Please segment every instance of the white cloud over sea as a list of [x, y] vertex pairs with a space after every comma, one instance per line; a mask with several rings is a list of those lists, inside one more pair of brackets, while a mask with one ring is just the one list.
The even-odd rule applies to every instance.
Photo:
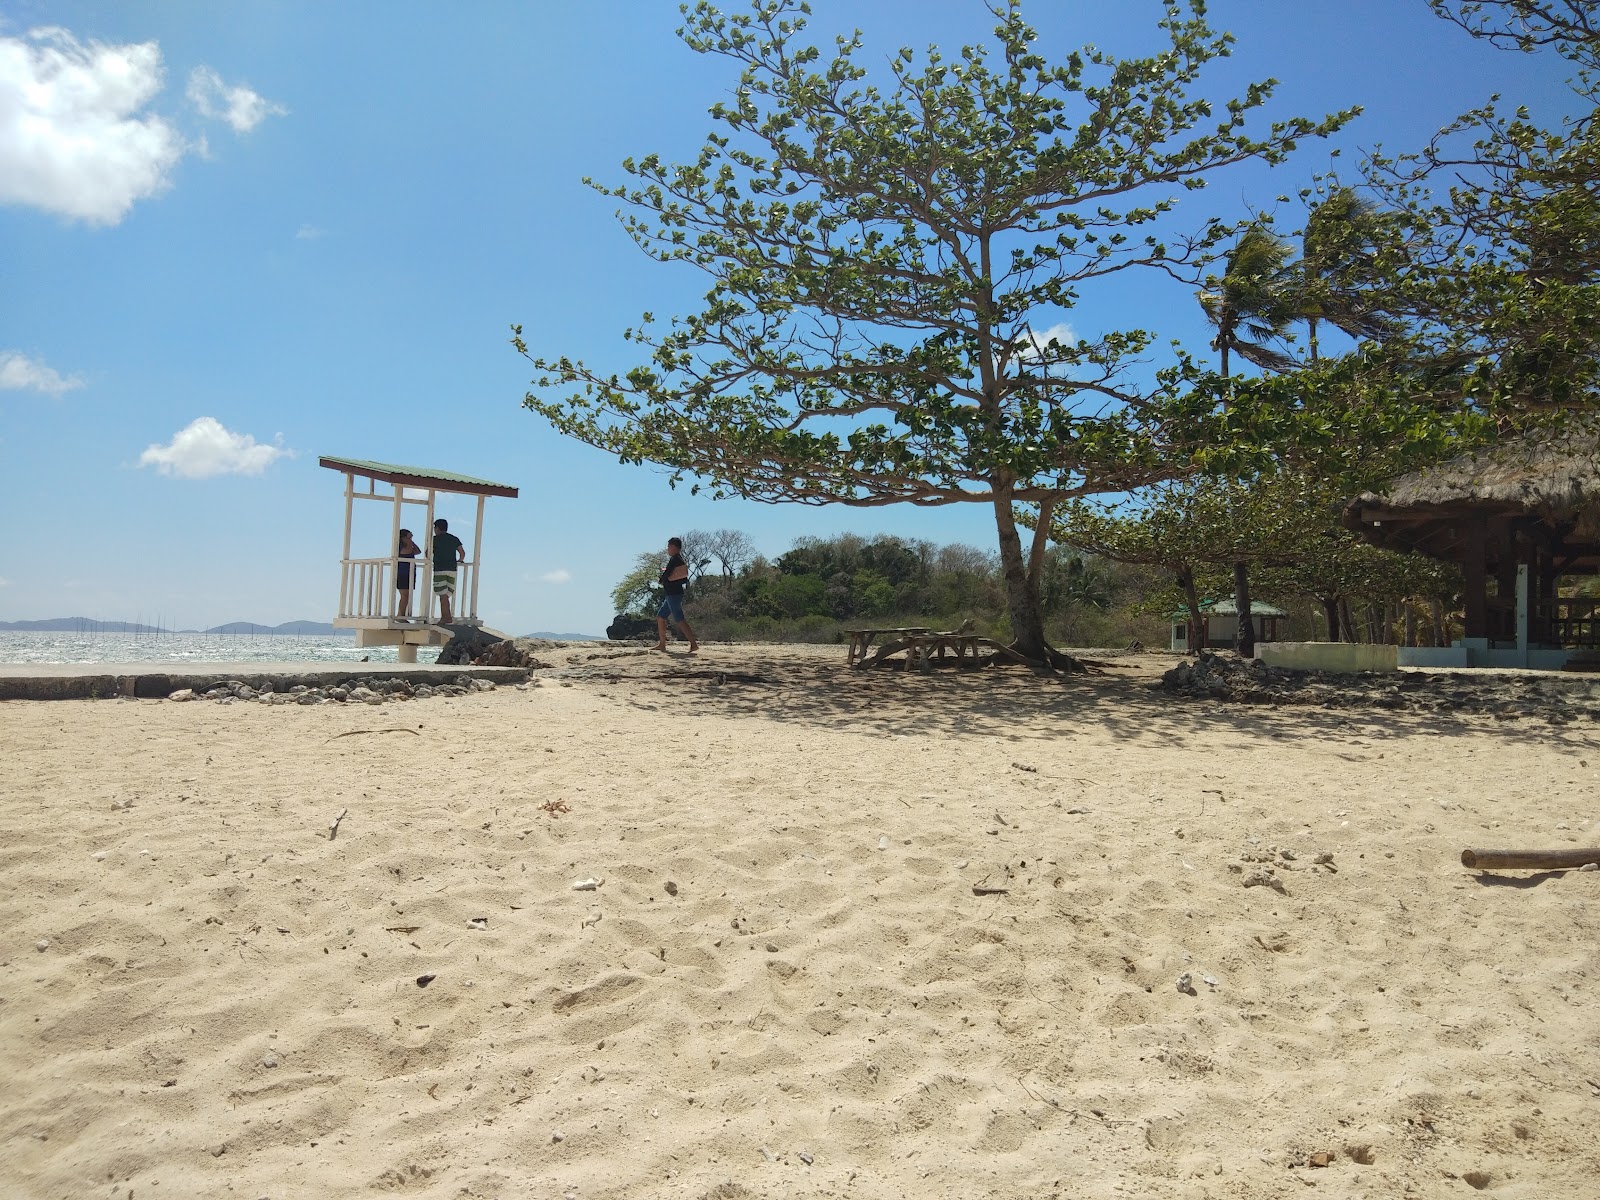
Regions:
[[540, 575], [541, 581], [552, 584], [560, 585], [570, 582], [572, 577], [570, 571], [565, 568], [558, 568]]
[[68, 391], [84, 386], [84, 381], [76, 376], [64, 376], [43, 362], [18, 351], [0, 351], [0, 390], [23, 390], [34, 391], [57, 397]]
[[229, 474], [258, 476], [280, 457], [293, 457], [293, 451], [283, 448], [280, 435], [270, 444], [257, 442], [252, 435], [230, 431], [214, 418], [204, 415], [179, 431], [167, 445], [152, 444], [140, 455], [139, 466], [154, 466], [161, 474], [190, 479], [200, 479]]
[[210, 67], [200, 66], [191, 71], [186, 94], [189, 100], [203, 117], [225, 121], [237, 134], [247, 134], [269, 116], [287, 114], [287, 109], [270, 101], [244, 84], [229, 85]]
[[[190, 142], [169, 119], [151, 108], [166, 85], [160, 46], [154, 41], [113, 45], [95, 41], [82, 42], [65, 28], [46, 25], [19, 35], [0, 36], [0, 203], [29, 206], [91, 224], [116, 226], [137, 202], [170, 188], [173, 169], [186, 154], [203, 151], [203, 140]], [[199, 67], [190, 75], [189, 98], [201, 115], [226, 122], [237, 133], [247, 133], [267, 117], [287, 111], [243, 85], [229, 85], [211, 68]]]

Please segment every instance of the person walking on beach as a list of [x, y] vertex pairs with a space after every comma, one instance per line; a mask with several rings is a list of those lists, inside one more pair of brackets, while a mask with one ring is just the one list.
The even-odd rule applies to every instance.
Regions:
[[464, 548], [460, 540], [448, 532], [448, 521], [440, 517], [434, 523], [433, 550], [433, 592], [440, 599], [441, 611], [440, 625], [453, 624], [452, 599], [456, 591], [458, 565], [466, 560]]
[[683, 599], [689, 572], [682, 554], [682, 540], [672, 536], [667, 543], [668, 560], [658, 577], [664, 593], [657, 615], [658, 635], [657, 650], [666, 651], [669, 619], [677, 626], [690, 643], [688, 653], [693, 654], [698, 650], [698, 642], [684, 614]]
[[412, 532], [406, 529], [400, 529], [397, 551], [396, 585], [398, 596], [396, 616], [401, 619], [409, 619], [411, 597], [414, 585], [412, 561], [421, 553], [421, 548], [416, 544]]

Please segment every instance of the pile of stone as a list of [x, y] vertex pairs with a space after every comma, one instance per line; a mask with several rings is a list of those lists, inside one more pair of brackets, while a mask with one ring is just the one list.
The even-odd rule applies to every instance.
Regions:
[[391, 700], [424, 699], [437, 696], [461, 696], [476, 692], [495, 690], [494, 681], [460, 675], [437, 683], [413, 683], [397, 678], [367, 677], [352, 679], [333, 685], [314, 687], [298, 684], [279, 691], [268, 681], [258, 689], [240, 681], [226, 681], [200, 691], [182, 688], [166, 698], [173, 701], [211, 700], [220, 703], [252, 702], [271, 705], [297, 704], [350, 703], [381, 704]]
[[1600, 720], [1600, 679], [1561, 674], [1515, 675], [1487, 672], [1398, 672], [1336, 673], [1268, 667], [1259, 660], [1244, 660], [1231, 653], [1202, 650], [1195, 659], [1181, 663], [1164, 674], [1161, 689], [1179, 696], [1268, 705], [1313, 705], [1331, 708], [1369, 708], [1450, 714], [1467, 713], [1503, 718], [1536, 717], [1558, 724], [1583, 720]]

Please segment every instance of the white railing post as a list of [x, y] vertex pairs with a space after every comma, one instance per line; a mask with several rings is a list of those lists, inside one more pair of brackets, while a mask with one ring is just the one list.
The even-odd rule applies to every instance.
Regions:
[[477, 498], [474, 538], [474, 547], [472, 557], [472, 573], [469, 619], [476, 620], [478, 615], [477, 603], [478, 597], [478, 567], [481, 561], [482, 534], [485, 498], [481, 493]]

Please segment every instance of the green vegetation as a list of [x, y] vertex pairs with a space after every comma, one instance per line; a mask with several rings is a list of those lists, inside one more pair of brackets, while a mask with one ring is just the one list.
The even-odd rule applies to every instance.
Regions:
[[[1248, 615], [1252, 587], [1313, 607], [1329, 637], [1446, 637], [1459, 583], [1449, 566], [1376, 552], [1340, 528], [1340, 506], [1400, 473], [1597, 406], [1600, 370], [1600, 26], [1575, 0], [1426, 0], [1443, 19], [1518, 53], [1555, 52], [1574, 65], [1573, 91], [1589, 110], [1552, 130], [1488, 101], [1411, 154], [1369, 156], [1354, 183], [1330, 176], [1308, 182], [1301, 230], [1281, 237], [1271, 217], [1175, 228], [1173, 198], [1234, 163], [1283, 163], [1300, 140], [1338, 130], [1356, 111], [1250, 129], [1273, 84], [1253, 84], [1220, 115], [1194, 94], [1202, 71], [1233, 39], [1208, 27], [1202, 2], [1165, 4], [1160, 53], [1121, 61], [1089, 48], [1048, 63], [1014, 0], [996, 3], [993, 46], [898, 53], [880, 79], [858, 62], [859, 37], [841, 37], [831, 58], [801, 40], [807, 9], [797, 0], [762, 0], [729, 17], [703, 1], [686, 9], [685, 43], [735, 64], [740, 83], [695, 162], [627, 161], [632, 185], [597, 189], [625, 204], [624, 228], [653, 259], [699, 267], [712, 281], [701, 311], [626, 331], [644, 361], [620, 374], [530, 352], [518, 326], [512, 343], [540, 372], [524, 403], [562, 432], [634, 463], [658, 463], [723, 497], [844, 506], [988, 504], [996, 515], [996, 553], [883, 539], [803, 540], [771, 562], [742, 547], [693, 554], [692, 617], [709, 635], [832, 637], [846, 623], [953, 625], [969, 617], [1037, 663], [1060, 662], [1050, 644], [1165, 640], [1129, 623], [1229, 593]], [[1123, 271], [1156, 271], [1195, 289], [1215, 332], [1216, 370], [1178, 348], [1152, 372], [1156, 332], [1130, 328], [1078, 338], [1065, 323], [1095, 285]], [[647, 555], [615, 591], [619, 610], [647, 609], [657, 563]]]
[[[693, 51], [726, 58], [739, 73], [734, 99], [711, 110], [719, 126], [694, 162], [672, 165], [653, 155], [623, 163], [634, 184], [599, 190], [627, 205], [624, 228], [652, 258], [700, 268], [712, 281], [702, 309], [659, 325], [649, 314], [624, 336], [643, 351], [643, 362], [622, 374], [530, 352], [518, 326], [513, 341], [540, 372], [525, 404], [562, 432], [635, 463], [652, 462], [708, 482], [716, 495], [849, 506], [983, 504], [993, 510], [1009, 631], [1016, 651], [1034, 662], [1052, 661], [1043, 608], [1045, 545], [1052, 508], [1077, 497], [1112, 493], [1183, 473], [1192, 414], [1177, 372], [1151, 377], [1144, 364], [1155, 335], [1144, 329], [1107, 330], [1080, 339], [1065, 326], [1086, 293], [1127, 271], [1197, 282], [1205, 261], [1235, 228], [1215, 218], [1178, 229], [1174, 203], [1234, 164], [1283, 162], [1302, 139], [1330, 134], [1354, 114], [1260, 123], [1273, 82], [1254, 83], [1223, 105], [1202, 97], [1201, 75], [1234, 41], [1206, 24], [1204, 3], [1167, 2], [1151, 56], [1119, 60], [1090, 46], [1047, 62], [1017, 2], [995, 4], [992, 45], [963, 47], [954, 57], [902, 48], [880, 73], [863, 66], [860, 37], [839, 37], [832, 58], [803, 40], [807, 9], [795, 0], [756, 0], [747, 11], [726, 16], [702, 0], [687, 8], [682, 38]], [[1023, 552], [1016, 505], [1042, 515], [1031, 549]]]
[[[711, 571], [705, 532], [684, 534], [685, 557], [692, 571], [685, 612], [699, 635], [704, 639], [837, 642], [846, 628], [915, 625], [950, 629], [972, 619], [979, 632], [1002, 639], [1010, 634], [999, 556], [968, 545], [943, 545], [891, 537], [800, 538], [788, 551], [770, 559], [751, 550], [724, 572]], [[1055, 547], [1047, 553], [1041, 570], [1043, 608], [1048, 633], [1057, 644], [1071, 646], [1123, 646], [1134, 640], [1165, 646], [1166, 612], [1142, 601], [1163, 583], [1157, 572]], [[651, 617], [660, 598], [655, 583], [662, 559], [659, 553], [645, 553], [613, 593], [622, 614]]]

